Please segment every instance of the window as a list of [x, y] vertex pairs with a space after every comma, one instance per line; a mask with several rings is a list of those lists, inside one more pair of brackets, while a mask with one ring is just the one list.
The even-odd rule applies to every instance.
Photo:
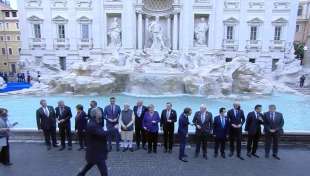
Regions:
[[256, 59], [255, 58], [251, 58], [250, 57], [249, 62], [254, 63], [256, 62]]
[[300, 25], [296, 25], [296, 32], [295, 30], [296, 33], [300, 31]]
[[228, 62], [232, 62], [232, 58], [226, 58], [225, 61]]
[[9, 29], [9, 23], [6, 23], [6, 28]]
[[0, 41], [4, 41], [4, 37], [2, 36], [0, 36]]
[[300, 6], [298, 8], [297, 16], [302, 16], [303, 8], [304, 7]]
[[58, 24], [58, 38], [60, 39], [64, 39], [65, 37], [65, 28], [64, 24]]
[[19, 29], [19, 23], [16, 23], [16, 28]]
[[3, 23], [1, 21], [0, 23], [0, 29], [4, 28], [3, 27]]
[[16, 64], [15, 63], [11, 63], [10, 65], [11, 67], [11, 71], [12, 73], [16, 73]]
[[12, 16], [15, 17], [17, 17], [17, 12], [12, 12]]
[[9, 36], [7, 36], [7, 41], [10, 41], [11, 39], [11, 37]]
[[34, 37], [38, 39], [41, 38], [41, 28], [40, 24], [35, 24], [33, 25], [34, 31]]
[[21, 48], [18, 49], [20, 55], [21, 52]]
[[82, 34], [81, 32], [82, 36], [81, 35], [82, 39], [89, 39], [89, 24], [81, 24], [81, 30]]
[[227, 26], [227, 32], [226, 39], [229, 40], [233, 40], [233, 26]]
[[12, 48], [9, 48], [9, 55], [12, 55], [13, 53]]
[[66, 70], [66, 57], [59, 57], [59, 62], [61, 70]]
[[6, 53], [6, 49], [4, 48], [2, 48], [2, 54], [5, 55]]
[[10, 17], [10, 15], [9, 11], [6, 11], [5, 13], [5, 17]]
[[276, 26], [275, 29], [274, 40], [281, 40], [281, 36], [282, 28], [281, 26]]
[[253, 41], [257, 40], [257, 26], [251, 26], [250, 33], [250, 40]]
[[20, 40], [20, 36], [16, 36], [16, 40], [20, 41], [18, 40]]

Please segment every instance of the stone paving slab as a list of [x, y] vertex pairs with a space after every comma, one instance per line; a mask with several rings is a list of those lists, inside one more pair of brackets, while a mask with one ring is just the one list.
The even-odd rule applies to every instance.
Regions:
[[[208, 153], [209, 159], [205, 161], [202, 157], [196, 158], [193, 157], [194, 148], [187, 148], [188, 159], [188, 163], [180, 162], [177, 158], [177, 153], [178, 147], [175, 146], [173, 154], [164, 154], [160, 146], [157, 154], [148, 154], [143, 150], [132, 152], [111, 152], [107, 162], [110, 176], [200, 176], [310, 176], [310, 152], [309, 148], [286, 148], [280, 150], [280, 154], [281, 160], [269, 159], [263, 158], [263, 149], [259, 148], [260, 159], [252, 158], [246, 158], [244, 153], [245, 161], [238, 160], [234, 157], [225, 159], [219, 158], [213, 158], [213, 149], [209, 148]], [[73, 151], [59, 151], [53, 148], [51, 151], [47, 151], [45, 146], [40, 143], [11, 143], [11, 159], [14, 164], [13, 166], [7, 167], [0, 165], [0, 176], [74, 176], [85, 163], [83, 151], [77, 151], [78, 146], [74, 145]], [[88, 175], [93, 176], [99, 175], [97, 168], [94, 167]]]

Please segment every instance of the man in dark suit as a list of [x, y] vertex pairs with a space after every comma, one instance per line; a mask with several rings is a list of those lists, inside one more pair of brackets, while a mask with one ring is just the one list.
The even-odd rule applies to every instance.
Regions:
[[263, 124], [263, 114], [261, 113], [262, 109], [262, 106], [260, 105], [256, 105], [255, 108], [256, 109], [252, 112], [248, 113], [246, 121], [245, 130], [248, 134], [247, 149], [247, 156], [250, 157], [252, 155], [257, 158], [259, 158], [259, 157], [256, 153], [258, 145], [258, 142], [261, 135], [261, 124]]
[[179, 120], [178, 131], [178, 135], [180, 142], [179, 159], [180, 160], [184, 162], [189, 162], [184, 158], [188, 156], [185, 154], [186, 140], [186, 139], [188, 135], [188, 125], [190, 124], [189, 121], [189, 116], [191, 116], [192, 112], [191, 108], [185, 108], [182, 114], [180, 115]]
[[213, 127], [213, 134], [215, 138], [215, 146], [214, 157], [217, 157], [218, 155], [218, 151], [220, 145], [220, 150], [222, 158], [225, 158], [225, 150], [226, 140], [228, 135], [229, 129], [229, 121], [227, 117], [226, 116], [226, 109], [222, 107], [222, 108], [218, 109], [220, 114], [214, 118]]
[[66, 145], [65, 142], [66, 137], [67, 137], [68, 143], [68, 150], [72, 150], [72, 142], [71, 125], [70, 120], [72, 116], [71, 108], [65, 105], [63, 100], [62, 102], [62, 100], [58, 102], [58, 107], [55, 108], [56, 116], [58, 123], [59, 132], [61, 140], [61, 146], [63, 146], [59, 149], [60, 151], [64, 150]]
[[119, 146], [120, 141], [119, 124], [119, 119], [121, 111], [121, 110], [120, 106], [116, 105], [115, 102], [115, 97], [111, 97], [110, 100], [110, 105], [106, 106], [104, 109], [103, 118], [107, 121], [106, 125], [108, 133], [108, 143], [109, 147], [108, 150], [111, 151], [112, 149], [112, 139], [114, 136], [116, 143], [116, 151], [119, 151], [120, 149], [120, 144]]
[[[93, 101], [90, 101], [90, 108], [88, 110], [88, 115], [87, 113], [88, 119], [94, 118], [95, 117], [91, 117], [91, 110], [95, 108], [97, 108], [97, 103], [95, 100], [91, 100]], [[100, 118], [100, 125], [103, 129], [104, 125], [104, 121], [103, 116], [101, 120]], [[98, 107], [102, 112], [102, 115], [104, 113], [103, 109], [100, 107]]]
[[242, 131], [242, 127], [245, 122], [245, 118], [243, 110], [240, 108], [240, 104], [239, 102], [235, 102], [233, 105], [234, 108], [228, 111], [227, 116], [229, 120], [230, 127], [229, 134], [230, 148], [230, 152], [229, 156], [232, 157], [234, 153], [235, 146], [235, 142], [236, 142], [237, 156], [239, 159], [244, 160], [244, 159], [241, 155], [241, 147]]
[[52, 149], [51, 148], [51, 140], [54, 147], [59, 147], [57, 146], [56, 133], [56, 115], [53, 107], [47, 105], [46, 100], [41, 100], [40, 103], [41, 107], [36, 111], [36, 117], [38, 130], [43, 130], [45, 141], [48, 150]]
[[172, 105], [169, 101], [167, 104], [166, 102], [166, 109], [163, 110], [161, 114], [161, 117], [160, 124], [163, 129], [164, 135], [164, 152], [167, 153], [167, 152], [172, 153], [173, 144], [174, 140], [174, 124], [177, 120], [177, 115], [176, 111], [172, 109]]
[[96, 117], [93, 119], [91, 119], [87, 126], [86, 135], [87, 144], [86, 155], [86, 159], [87, 163], [85, 167], [81, 170], [77, 176], [85, 176], [86, 173], [95, 165], [97, 166], [100, 172], [101, 176], [107, 176], [108, 174], [106, 163], [107, 158], [108, 154], [107, 147], [107, 137], [106, 132], [102, 129], [101, 124], [102, 113], [101, 113], [100, 109], [96, 108], [90, 111], [93, 117]]
[[269, 111], [264, 114], [264, 123], [265, 143], [265, 157], [268, 158], [269, 158], [270, 149], [271, 147], [271, 143], [273, 143], [273, 154], [272, 156], [276, 159], [280, 160], [280, 158], [278, 156], [278, 146], [279, 136], [283, 134], [284, 119], [282, 113], [276, 111], [276, 106], [274, 105], [269, 105]]
[[195, 135], [196, 139], [196, 146], [195, 157], [198, 157], [200, 150], [201, 145], [202, 143], [203, 157], [203, 158], [207, 159], [207, 141], [212, 131], [213, 120], [212, 113], [207, 111], [207, 108], [203, 103], [200, 107], [200, 111], [197, 111], [195, 114], [192, 122], [196, 127], [196, 131]]
[[143, 105], [143, 101], [138, 99], [137, 104], [133, 109], [135, 117], [135, 130], [136, 140], [137, 150], [141, 149], [140, 148], [140, 142], [142, 142], [142, 148], [146, 150], [145, 143], [146, 145], [146, 134], [144, 129], [143, 128], [142, 124], [144, 115], [147, 110], [147, 107]]

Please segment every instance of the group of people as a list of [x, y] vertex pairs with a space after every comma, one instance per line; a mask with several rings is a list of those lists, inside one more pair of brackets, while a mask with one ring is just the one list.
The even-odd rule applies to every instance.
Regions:
[[1, 76], [6, 83], [8, 82], [8, 74], [5, 72], [0, 72], [0, 78]]
[[[20, 73], [16, 73], [17, 82], [25, 82], [30, 83], [32, 78], [31, 77], [29, 72], [26, 73], [26, 74], [22, 72]], [[8, 73], [4, 72], [0, 72], [0, 78], [1, 76], [6, 83], [9, 81], [9, 77]], [[14, 73], [10, 73], [10, 76], [14, 77], [15, 74]]]
[[300, 88], [302, 88], [304, 87], [305, 79], [306, 81], [306, 76], [304, 75], [303, 74], [300, 78], [299, 82], [300, 86], [299, 84]]

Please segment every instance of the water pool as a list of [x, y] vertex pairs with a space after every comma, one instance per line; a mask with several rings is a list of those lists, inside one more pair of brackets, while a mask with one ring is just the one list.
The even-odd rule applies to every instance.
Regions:
[[[263, 105], [263, 110], [267, 111], [269, 104], [276, 104], [278, 111], [283, 113], [285, 120], [285, 126], [284, 128], [286, 132], [310, 132], [310, 116], [309, 112], [310, 106], [310, 96], [287, 94], [276, 94], [272, 96], [251, 98], [243, 100], [241, 100], [241, 105], [246, 114], [252, 110], [257, 103]], [[121, 95], [114, 95], [117, 99], [117, 103], [122, 107], [124, 103], [128, 103], [133, 107], [138, 99], [143, 99], [145, 106], [151, 103], [155, 105], [155, 109], [160, 112], [165, 106], [165, 102], [172, 102], [173, 108], [177, 111], [178, 115], [183, 111], [184, 107], [190, 106], [194, 112], [199, 110], [199, 106], [203, 103], [207, 105], [209, 111], [216, 115], [218, 114], [218, 109], [221, 107], [231, 108], [234, 101], [233, 99], [214, 99], [203, 97], [186, 96], [168, 97], [138, 97], [120, 94]], [[15, 128], [30, 129], [36, 129], [36, 119], [35, 114], [36, 110], [39, 106], [39, 102], [42, 97], [30, 96], [0, 96], [0, 107], [6, 107], [9, 111], [10, 120], [19, 122], [19, 125]], [[86, 110], [88, 109], [90, 100], [96, 100], [101, 107], [103, 107], [109, 103], [109, 96], [84, 96], [52, 95], [44, 97], [48, 102], [49, 105], [56, 106], [59, 100], [64, 100], [66, 104], [71, 107], [74, 115], [75, 115], [75, 105], [82, 104]], [[189, 130], [194, 131], [193, 126]], [[193, 118], [193, 113], [191, 119]]]

